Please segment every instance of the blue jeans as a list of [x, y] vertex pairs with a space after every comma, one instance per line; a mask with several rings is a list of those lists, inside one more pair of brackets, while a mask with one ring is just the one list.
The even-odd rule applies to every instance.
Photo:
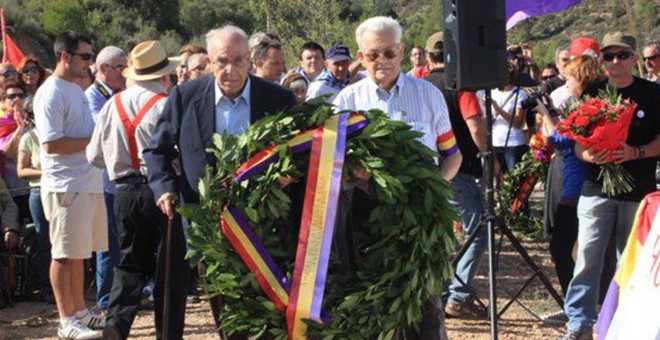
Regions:
[[35, 264], [38, 277], [39, 286], [41, 294], [44, 294], [52, 291], [49, 278], [49, 271], [51, 259], [51, 245], [49, 237], [49, 224], [45, 216], [40, 196], [40, 191], [37, 187], [36, 189], [31, 189], [29, 196], [29, 209], [35, 226], [37, 237], [37, 247], [35, 257]]
[[114, 268], [115, 268], [119, 261], [119, 239], [114, 210], [114, 195], [106, 192], [104, 194], [107, 214], [108, 228], [108, 250], [105, 252], [97, 252], [96, 262], [97, 304], [100, 308], [105, 309], [109, 299], [112, 286]]
[[597, 320], [598, 315], [596, 310], [599, 294], [600, 279], [604, 264], [604, 255], [611, 236], [615, 237], [618, 258], [625, 246], [634, 221], [639, 202], [630, 202], [598, 197], [580, 196], [577, 209], [579, 221], [577, 258], [573, 278], [570, 283], [566, 296], [565, 311], [569, 318], [568, 331], [579, 332], [590, 331]]
[[[483, 194], [480, 186], [474, 177], [463, 173], [458, 173], [454, 178], [451, 183], [454, 195], [450, 202], [457, 210], [460, 214], [462, 225], [466, 233], [466, 239], [476, 231], [485, 212]], [[448, 302], [456, 304], [468, 302], [471, 298], [471, 294], [469, 286], [475, 275], [488, 244], [487, 233], [486, 227], [480, 229], [478, 234], [463, 256], [458, 263], [455, 272], [456, 277], [443, 294], [448, 298]], [[458, 277], [463, 283], [459, 282]]]

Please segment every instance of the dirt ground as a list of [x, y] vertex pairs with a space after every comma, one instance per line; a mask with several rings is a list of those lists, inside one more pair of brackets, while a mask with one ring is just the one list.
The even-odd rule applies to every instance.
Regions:
[[[559, 310], [559, 306], [552, 298], [539, 280], [535, 278], [530, 285], [501, 317], [498, 322], [500, 339], [523, 339], [530, 340], [553, 339], [562, 335], [562, 329], [544, 323], [536, 317], [541, 315]], [[0, 310], [0, 340], [37, 339], [56, 339], [57, 315], [54, 306], [41, 303], [22, 302], [13, 308]], [[502, 245], [498, 263], [499, 269], [497, 281], [498, 293], [498, 307], [500, 311], [518, 288], [533, 275], [533, 271], [527, 266], [521, 257], [506, 240]], [[218, 339], [207, 302], [189, 302], [186, 318], [185, 339]], [[471, 321], [448, 319], [447, 324], [449, 339], [490, 339], [490, 326], [488, 321]], [[548, 242], [544, 240], [535, 240], [521, 237], [523, 244], [542, 271], [550, 280], [559, 291], [558, 284], [548, 250]], [[155, 339], [155, 330], [153, 324], [153, 313], [149, 311], [141, 311], [135, 322], [131, 334], [131, 339]], [[479, 297], [487, 304], [488, 296], [487, 256], [486, 254], [474, 285]], [[31, 325], [36, 317], [41, 317], [45, 324], [38, 326]], [[535, 195], [534, 199], [538, 207], [539, 196]]]

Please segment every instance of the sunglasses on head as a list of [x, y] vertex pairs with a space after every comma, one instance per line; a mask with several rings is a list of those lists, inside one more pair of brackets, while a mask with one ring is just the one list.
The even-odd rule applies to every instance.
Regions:
[[643, 57], [643, 61], [645, 62], [651, 60], [653, 60], [660, 57], [660, 54], [658, 54], [654, 55], [645, 57]]
[[23, 93], [10, 93], [12, 94], [7, 94], [7, 98], [10, 100], [13, 100], [18, 98], [23, 99], [25, 98], [25, 94]]
[[382, 52], [379, 52], [373, 51], [365, 54], [366, 59], [371, 62], [373, 62], [377, 60], [381, 57], [383, 57], [387, 59], [392, 59], [396, 58], [399, 54], [399, 53], [398, 49], [389, 49], [381, 53]]
[[94, 54], [92, 53], [84, 53], [70, 52], [71, 55], [76, 55], [78, 56], [85, 61], [89, 61], [90, 60], [94, 57]]
[[25, 67], [22, 69], [22, 73], [38, 73], [39, 71], [39, 67], [35, 66], [33, 67]]
[[603, 59], [606, 61], [612, 61], [616, 58], [620, 60], [626, 60], [633, 56], [634, 54], [633, 52], [629, 51], [621, 51], [617, 53], [603, 53]]
[[13, 76], [18, 76], [18, 72], [14, 70], [7, 70], [2, 73], [2, 76], [5, 78], [9, 78]]

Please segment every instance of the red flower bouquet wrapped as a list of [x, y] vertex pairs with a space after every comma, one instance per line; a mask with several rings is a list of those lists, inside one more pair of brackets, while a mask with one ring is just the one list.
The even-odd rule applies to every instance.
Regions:
[[[607, 149], [610, 162], [614, 161], [611, 152], [621, 148], [621, 143], [626, 141], [628, 134], [628, 129], [637, 105], [628, 101], [622, 101], [619, 95], [612, 94], [613, 91], [607, 91], [605, 95], [595, 98], [591, 98], [577, 106], [574, 110], [569, 113], [564, 120], [559, 122], [557, 126], [557, 132], [577, 142], [587, 149], [592, 148], [596, 153]], [[607, 163], [602, 164], [598, 179], [602, 178], [603, 184], [602, 192], [611, 197], [618, 194], [630, 192], [632, 188], [632, 178], [620, 164]]]

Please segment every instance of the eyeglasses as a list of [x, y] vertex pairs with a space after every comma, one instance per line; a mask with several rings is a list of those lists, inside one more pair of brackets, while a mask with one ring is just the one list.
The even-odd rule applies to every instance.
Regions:
[[221, 57], [211, 62], [215, 65], [215, 66], [221, 69], [225, 68], [231, 64], [237, 67], [242, 67], [246, 65], [248, 61], [248, 55], [243, 55], [239, 56], [235, 56], [232, 61], [230, 58], [222, 57]]
[[372, 51], [368, 53], [365, 54], [366, 59], [370, 62], [374, 62], [380, 58], [381, 57], [383, 57], [390, 60], [396, 58], [399, 54], [399, 50], [397, 49], [389, 49], [383, 52]]
[[33, 66], [35, 67], [25, 67], [22, 69], [22, 73], [26, 74], [29, 73], [38, 73], [39, 71], [39, 67], [37, 66]]
[[658, 54], [654, 55], [645, 57], [643, 57], [643, 61], [645, 62], [651, 60], [653, 60], [660, 57], [660, 54]]
[[560, 61], [564, 63], [566, 63], [570, 61], [570, 58], [561, 58]]
[[26, 97], [24, 93], [11, 93], [6, 95], [7, 99], [11, 100], [18, 99], [16, 98], [24, 99]]
[[603, 53], [603, 59], [606, 61], [610, 62], [614, 60], [616, 58], [623, 61], [628, 59], [634, 55], [635, 54], [631, 51], [621, 51], [617, 53]]
[[1, 73], [4, 78], [10, 78], [16, 76], [20, 75], [19, 74], [17, 71], [13, 70], [8, 70]]
[[86, 53], [68, 52], [72, 55], [76, 55], [78, 56], [85, 61], [89, 61], [89, 60], [93, 59], [94, 55], [93, 53]]
[[188, 70], [190, 71], [188, 72], [193, 72], [193, 71], [197, 72], [201, 72], [205, 71], [206, 67], [204, 65], [200, 65], [196, 67]]
[[546, 81], [555, 77], [555, 75], [551, 75], [547, 76], [542, 76], [542, 78], [541, 76], [542, 80]]
[[120, 64], [118, 65], [108, 65], [110, 64], [106, 65], [120, 72], [124, 70], [127, 66], [127, 65]]

